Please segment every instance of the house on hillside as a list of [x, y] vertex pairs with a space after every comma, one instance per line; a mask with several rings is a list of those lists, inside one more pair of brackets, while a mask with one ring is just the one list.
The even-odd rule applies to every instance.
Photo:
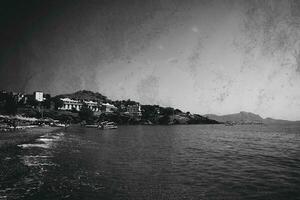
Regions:
[[101, 109], [98, 103], [94, 101], [83, 101], [88, 107], [90, 109], [95, 112], [97, 112], [101, 111]]
[[127, 113], [132, 116], [138, 117], [142, 116], [141, 109], [141, 108], [140, 104], [136, 104], [132, 105], [128, 105], [127, 108]]
[[74, 109], [78, 111], [82, 108], [83, 104], [86, 104], [88, 108], [95, 112], [97, 112], [101, 111], [101, 108], [97, 102], [93, 101], [84, 101], [76, 100], [68, 98], [61, 98], [61, 99], [63, 102], [63, 106], [58, 109], [61, 110], [68, 110], [70, 111]]
[[107, 113], [111, 113], [117, 110], [117, 106], [116, 108], [114, 105], [107, 103], [103, 103], [102, 106], [102, 111]]
[[33, 94], [34, 99], [39, 102], [41, 102], [45, 100], [43, 92], [39, 91], [35, 91]]
[[83, 104], [83, 103], [77, 100], [75, 100], [68, 98], [61, 98], [59, 99], [63, 102], [63, 106], [57, 109], [62, 110], [70, 110], [74, 109], [78, 111], [80, 110]]

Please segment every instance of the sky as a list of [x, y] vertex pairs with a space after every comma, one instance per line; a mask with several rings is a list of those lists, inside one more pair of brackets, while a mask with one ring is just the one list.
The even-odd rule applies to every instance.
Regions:
[[228, 114], [243, 111], [253, 112], [265, 117], [269, 117], [293, 120], [300, 120], [300, 2], [296, 0], [189, 0], [87, 0], [60, 0], [47, 1], [31, 0], [21, 1], [1, 1], [0, 34], [0, 89], [28, 93], [38, 90], [54, 95], [86, 89], [102, 93], [112, 99], [131, 99], [146, 104], [156, 104], [175, 107], [183, 110], [201, 114]]

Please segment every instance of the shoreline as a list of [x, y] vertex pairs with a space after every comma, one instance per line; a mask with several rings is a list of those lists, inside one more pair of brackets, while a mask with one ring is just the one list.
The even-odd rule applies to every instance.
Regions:
[[51, 133], [60, 129], [62, 128], [60, 127], [54, 127], [46, 126], [44, 127], [36, 127], [20, 130], [5, 132], [0, 132], [0, 149], [10, 148], [11, 147], [16, 146], [23, 143], [29, 142], [36, 139], [37, 138], [48, 133]]

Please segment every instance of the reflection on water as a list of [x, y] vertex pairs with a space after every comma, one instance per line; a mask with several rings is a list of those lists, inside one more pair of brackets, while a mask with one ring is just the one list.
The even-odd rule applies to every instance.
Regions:
[[56, 143], [61, 140], [64, 134], [62, 133], [49, 133], [39, 138], [35, 141], [31, 143], [18, 145], [19, 148], [5, 150], [8, 152], [2, 152], [1, 158], [4, 157], [4, 161], [2, 161], [1, 182], [0, 199], [22, 199], [29, 196], [33, 193], [38, 191], [40, 187], [44, 184], [44, 180], [45, 175], [48, 170], [52, 170], [59, 165], [52, 162], [53, 153]]
[[22, 157], [23, 163], [27, 166], [37, 166], [50, 165], [54, 165], [53, 163], [49, 162], [49, 157], [51, 156], [34, 156], [28, 155], [30, 156], [24, 156]]
[[0, 154], [1, 160], [0, 199], [295, 199], [300, 198], [300, 126], [238, 126], [228, 127], [220, 125], [191, 125], [187, 126], [122, 126], [115, 130], [85, 129], [77, 126], [61, 132], [50, 133], [29, 144], [23, 144]]

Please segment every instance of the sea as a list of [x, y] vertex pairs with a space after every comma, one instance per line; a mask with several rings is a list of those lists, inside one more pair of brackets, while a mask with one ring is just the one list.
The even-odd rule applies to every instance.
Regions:
[[59, 199], [92, 200], [96, 199], [107, 200], [175, 200], [224, 199], [232, 200], [237, 199], [285, 200], [292, 199], [300, 199], [300, 125], [238, 125], [234, 126], [214, 125], [137, 126], [121, 126], [114, 130], [104, 130], [75, 126], [47, 133], [33, 141], [5, 149], [0, 149], [0, 199], [31, 199], [38, 200]]

